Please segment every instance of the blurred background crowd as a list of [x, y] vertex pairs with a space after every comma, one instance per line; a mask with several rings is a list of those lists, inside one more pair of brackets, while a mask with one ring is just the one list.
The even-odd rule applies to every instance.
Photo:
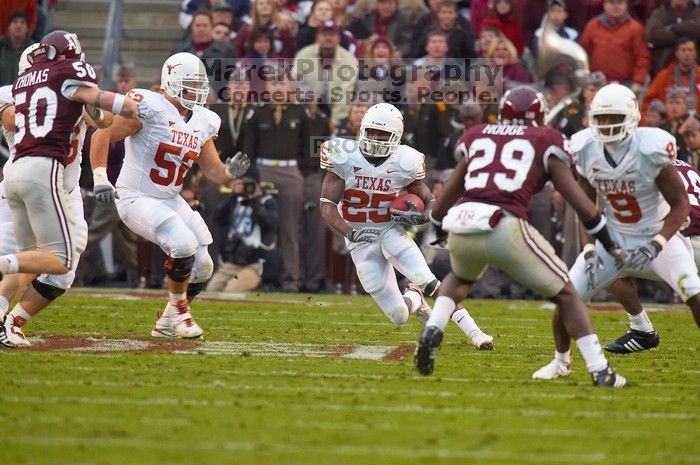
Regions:
[[[330, 83], [348, 90], [368, 90], [376, 96], [371, 100], [297, 104], [293, 100], [271, 103], [252, 102], [245, 97], [259, 82], [241, 79], [213, 81], [209, 107], [223, 119], [217, 143], [222, 159], [244, 150], [255, 162], [245, 178], [228, 185], [213, 185], [193, 169], [182, 195], [201, 212], [215, 239], [209, 249], [218, 270], [207, 289], [236, 292], [257, 289], [291, 292], [360, 292], [343, 240], [327, 230], [319, 215], [319, 197], [322, 178], [316, 151], [321, 141], [334, 136], [355, 137], [368, 106], [387, 96], [385, 75], [393, 64], [433, 64], [440, 68], [459, 59], [480, 58], [503, 66], [504, 88], [523, 83], [536, 83], [557, 113], [550, 124], [568, 136], [588, 126], [586, 111], [597, 89], [614, 80], [630, 87], [639, 96], [643, 126], [659, 126], [676, 136], [679, 157], [697, 167], [700, 162], [700, 69], [697, 51], [700, 40], [700, 8], [698, 0], [289, 0], [183, 0], [175, 13], [170, 52], [187, 51], [206, 59], [223, 59], [232, 61], [307, 58], [372, 65], [372, 74], [334, 83], [330, 74], [302, 84], [322, 98]], [[437, 196], [455, 164], [454, 147], [465, 127], [497, 120], [497, 104], [447, 98], [443, 101], [421, 101], [421, 90], [466, 90], [468, 82], [438, 77], [388, 81], [391, 88], [406, 98], [398, 106], [405, 116], [404, 142], [425, 153], [428, 170], [427, 182]], [[90, 228], [88, 248], [83, 256], [75, 285], [162, 287], [164, 258], [159, 249], [135, 237], [121, 222], [113, 205], [96, 205], [91, 196], [88, 135], [84, 149], [82, 186]], [[58, 21], [62, 0], [2, 0], [0, 8], [0, 86], [13, 83], [20, 52], [52, 28], [72, 29]], [[554, 190], [546, 189], [531, 201], [531, 221], [570, 266], [579, 250], [575, 216]], [[123, 94], [138, 86], [159, 89], [159, 62], [141, 66], [120, 58], [113, 68], [105, 63], [103, 79]], [[545, 16], [560, 39], [579, 43], [587, 56], [590, 74], [577, 79], [577, 64], [565, 60], [544, 70], [552, 51], [537, 49]], [[493, 269], [474, 292], [474, 297], [535, 298]], [[438, 278], [449, 268], [445, 252], [428, 245], [433, 233], [428, 226], [414, 232]], [[645, 283], [639, 289], [646, 298], [669, 302], [676, 298], [667, 286]], [[108, 174], [114, 183], [125, 153], [122, 141], [110, 146]], [[300, 85], [282, 80], [262, 84], [273, 91]], [[88, 61], [97, 66], [102, 64], [88, 53]], [[129, 0], [122, 7], [129, 12]]]

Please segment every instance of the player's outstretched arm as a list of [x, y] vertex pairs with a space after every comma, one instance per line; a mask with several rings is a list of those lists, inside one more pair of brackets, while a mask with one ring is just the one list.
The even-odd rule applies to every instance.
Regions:
[[138, 104], [130, 98], [123, 95], [112, 92], [102, 90], [97, 87], [83, 86], [77, 86], [73, 94], [69, 98], [72, 100], [89, 105], [129, 118], [138, 118]]
[[90, 152], [90, 161], [93, 172], [94, 186], [94, 192], [97, 201], [101, 203], [112, 203], [117, 195], [114, 186], [109, 182], [106, 170], [109, 147], [110, 143], [123, 139], [139, 131], [143, 127], [138, 119], [125, 118], [118, 115], [114, 117], [113, 122], [108, 128], [96, 130], [91, 137]]
[[676, 169], [673, 165], [667, 165], [658, 175], [655, 182], [662, 195], [670, 207], [670, 212], [665, 218], [659, 234], [667, 240], [671, 238], [681, 227], [690, 213], [690, 207], [687, 192]]
[[320, 201], [320, 212], [321, 216], [328, 226], [335, 231], [340, 234], [347, 237], [353, 230], [351, 226], [343, 219], [338, 210], [338, 205], [342, 198], [345, 188], [345, 183], [343, 179], [331, 172], [327, 172], [323, 180]]
[[465, 192], [464, 180], [468, 170], [466, 160], [461, 160], [455, 168], [452, 174], [445, 185], [430, 214], [431, 218], [438, 221], [442, 221], [447, 212]]
[[88, 126], [98, 129], [103, 129], [108, 127], [112, 124], [114, 116], [112, 113], [92, 106], [86, 105], [83, 111], [83, 118]]
[[15, 120], [15, 111], [13, 105], [7, 105], [2, 111], [1, 119], [3, 128], [8, 131], [12, 131], [12, 132], [16, 131]]
[[197, 159], [197, 163], [201, 169], [205, 177], [211, 181], [218, 184], [228, 183], [233, 179], [243, 176], [250, 166], [250, 161], [247, 156], [241, 152], [226, 160], [226, 162], [222, 162], [212, 139], [209, 139], [203, 146]]

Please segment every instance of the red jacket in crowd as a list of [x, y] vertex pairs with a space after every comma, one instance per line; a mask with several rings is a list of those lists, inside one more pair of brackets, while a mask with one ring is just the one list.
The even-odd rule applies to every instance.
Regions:
[[657, 74], [650, 84], [641, 106], [642, 115], [645, 115], [652, 100], [658, 99], [666, 103], [666, 95], [668, 90], [675, 87], [686, 87], [694, 95], [696, 104], [696, 111], [700, 116], [700, 65], [695, 65], [694, 82], [690, 82], [691, 73], [679, 73], [680, 82], [676, 83], [676, 67], [679, 65], [674, 61], [668, 65]]
[[645, 37], [645, 31], [642, 25], [628, 15], [625, 19], [618, 23], [611, 24], [604, 13], [588, 22], [580, 38], [580, 43], [588, 54], [591, 72], [602, 71], [609, 81], [618, 81], [622, 83], [634, 82], [640, 84], [644, 83], [650, 67], [650, 54]]
[[523, 45], [522, 31], [519, 19], [514, 17], [504, 18], [489, 16], [484, 18], [481, 24], [482, 28], [486, 26], [494, 26], [502, 32], [505, 37], [511, 41], [517, 50], [518, 56], [522, 56], [524, 44]]

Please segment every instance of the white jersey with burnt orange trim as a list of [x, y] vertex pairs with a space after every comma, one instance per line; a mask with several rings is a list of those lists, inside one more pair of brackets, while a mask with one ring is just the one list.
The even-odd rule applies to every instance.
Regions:
[[674, 161], [676, 154], [676, 141], [672, 135], [659, 128], [637, 128], [630, 141], [627, 151], [617, 165], [613, 166], [605, 154], [603, 143], [595, 140], [591, 129], [585, 129], [573, 135], [571, 139], [571, 146], [578, 173], [586, 178], [595, 189], [600, 203], [603, 207], [610, 227], [627, 235], [638, 236], [655, 236], [660, 230], [664, 219], [670, 210], [655, 182], [660, 172]]
[[217, 137], [221, 121], [218, 115], [205, 107], [192, 111], [188, 119], [183, 117], [176, 108], [164, 95], [144, 89], [134, 89], [127, 95], [139, 104], [139, 113], [138, 118], [143, 126], [139, 131], [125, 139], [125, 159], [116, 184], [117, 191], [124, 190], [143, 194], [160, 199], [175, 198], [181, 191], [185, 176], [200, 154], [202, 148], [207, 141]]
[[[78, 186], [81, 173], [82, 152], [87, 126], [82, 117], [74, 127], [70, 135], [70, 155], [66, 161], [63, 177], [63, 186], [70, 193]], [[2, 129], [3, 135], [7, 143], [10, 155], [7, 161], [3, 167], [3, 177], [6, 177], [15, 155], [15, 148], [14, 131], [8, 131], [3, 127]], [[0, 87], [0, 109], [14, 104], [11, 85]]]
[[339, 210], [343, 218], [355, 228], [372, 227], [383, 229], [390, 227], [392, 223], [389, 208], [391, 202], [403, 188], [415, 181], [424, 179], [426, 174], [424, 155], [413, 148], [403, 145], [398, 146], [397, 150], [378, 166], [372, 165], [361, 152], [358, 142], [350, 139], [335, 138], [321, 144], [320, 161], [321, 168], [333, 173], [345, 181], [345, 189], [342, 201], [339, 205]]

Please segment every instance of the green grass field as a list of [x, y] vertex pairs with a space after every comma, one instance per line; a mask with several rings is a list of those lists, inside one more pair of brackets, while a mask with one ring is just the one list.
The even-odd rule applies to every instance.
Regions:
[[[65, 347], [54, 351], [7, 350], [0, 352], [4, 382], [0, 394], [2, 460], [9, 464], [254, 464], [258, 465], [429, 464], [653, 464], [700, 463], [700, 369], [698, 333], [689, 312], [672, 310], [651, 315], [662, 338], [660, 349], [641, 354], [610, 357], [613, 365], [635, 385], [625, 390], [594, 389], [578, 352], [574, 354], [574, 373], [570, 378], [546, 383], [530, 380], [531, 373], [551, 358], [550, 313], [541, 302], [473, 301], [467, 305], [483, 329], [496, 337], [496, 351], [476, 352], [453, 324], [448, 328], [433, 377], [421, 378], [412, 367], [412, 349], [422, 328], [414, 319], [401, 328], [390, 323], [368, 297], [251, 295], [243, 302], [196, 302], [192, 310], [205, 331], [206, 342], [157, 346], [148, 335], [161, 301], [92, 296], [73, 290], [25, 328], [36, 348]], [[618, 312], [595, 312], [592, 317], [603, 343], [621, 334], [626, 329], [626, 317]]]

